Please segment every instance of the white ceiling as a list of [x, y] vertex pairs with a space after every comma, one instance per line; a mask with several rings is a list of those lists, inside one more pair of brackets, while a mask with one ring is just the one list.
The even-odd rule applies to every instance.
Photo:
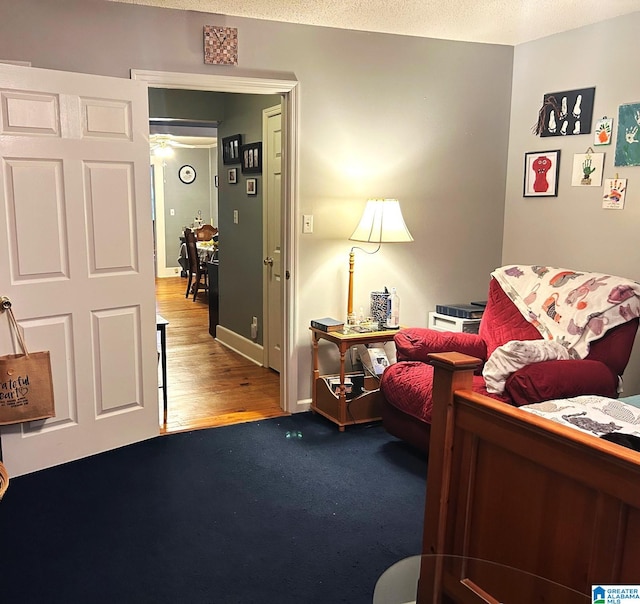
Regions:
[[465, 41], [515, 45], [640, 10], [640, 0], [110, 0], [133, 4], [146, 5], [320, 26]]

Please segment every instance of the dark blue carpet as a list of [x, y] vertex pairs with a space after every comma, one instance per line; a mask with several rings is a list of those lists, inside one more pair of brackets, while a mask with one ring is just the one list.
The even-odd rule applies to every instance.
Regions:
[[387, 434], [379, 424], [352, 427], [341, 433], [327, 420], [305, 413], [288, 417], [162, 437], [12, 480], [0, 507], [0, 600], [3, 604], [54, 603], [161, 603], [281, 604], [332, 603], [370, 604], [376, 580], [394, 562], [420, 552], [424, 507], [426, 459]]

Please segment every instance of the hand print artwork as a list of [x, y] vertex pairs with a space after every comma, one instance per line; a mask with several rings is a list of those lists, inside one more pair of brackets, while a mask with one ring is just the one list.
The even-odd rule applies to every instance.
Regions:
[[615, 166], [636, 166], [640, 165], [640, 139], [639, 135], [640, 117], [640, 103], [632, 103], [619, 106], [618, 128], [615, 155]]
[[602, 184], [604, 157], [604, 153], [588, 153], [584, 154], [574, 154], [572, 177], [571, 186], [591, 186], [600, 187]]
[[523, 197], [546, 196], [557, 196], [557, 185], [560, 150], [549, 151], [526, 153], [525, 156], [524, 190]]
[[614, 179], [605, 179], [604, 188], [603, 204], [602, 205], [603, 209], [618, 209], [620, 210], [624, 208], [625, 195], [627, 184], [627, 179], [622, 179], [616, 178]]
[[611, 139], [613, 124], [613, 119], [605, 117], [596, 121], [594, 136], [594, 145], [599, 146], [604, 145], [608, 145], [611, 143]]

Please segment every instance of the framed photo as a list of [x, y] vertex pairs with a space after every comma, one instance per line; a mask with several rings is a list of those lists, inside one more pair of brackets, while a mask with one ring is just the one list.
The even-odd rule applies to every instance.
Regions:
[[237, 184], [237, 168], [233, 168], [228, 170], [228, 183], [231, 184]]
[[241, 151], [242, 173], [261, 173], [262, 169], [262, 142], [256, 142], [243, 145], [242, 144]]
[[257, 193], [257, 179], [253, 178], [251, 178], [246, 180], [246, 191], [248, 195], [256, 195]]
[[550, 151], [529, 152], [525, 153], [524, 168], [524, 186], [523, 197], [552, 197], [558, 195], [558, 184], [559, 168], [560, 150], [548, 150]]
[[240, 163], [240, 152], [242, 145], [241, 135], [237, 134], [229, 137], [224, 137], [222, 140], [223, 164], [227, 165]]

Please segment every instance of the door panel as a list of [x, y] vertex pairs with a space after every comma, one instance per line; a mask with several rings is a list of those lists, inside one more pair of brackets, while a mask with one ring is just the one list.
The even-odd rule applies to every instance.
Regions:
[[265, 173], [266, 181], [265, 195], [266, 219], [266, 255], [274, 260], [267, 268], [266, 283], [266, 300], [264, 316], [265, 330], [264, 344], [267, 352], [267, 363], [269, 367], [279, 372], [282, 365], [282, 348], [281, 344], [282, 324], [282, 255], [281, 251], [282, 161], [282, 142], [281, 107], [266, 109], [263, 114], [266, 121], [265, 149], [266, 153]]
[[[7, 426], [2, 429], [2, 456], [11, 475], [15, 476], [159, 435], [159, 423], [152, 226], [148, 158], [147, 85], [123, 79], [0, 65], [0, 214], [6, 217], [0, 239], [0, 295], [9, 297], [29, 350], [51, 350], [56, 416], [47, 420]], [[0, 315], [0, 355], [18, 351], [4, 316]]]

